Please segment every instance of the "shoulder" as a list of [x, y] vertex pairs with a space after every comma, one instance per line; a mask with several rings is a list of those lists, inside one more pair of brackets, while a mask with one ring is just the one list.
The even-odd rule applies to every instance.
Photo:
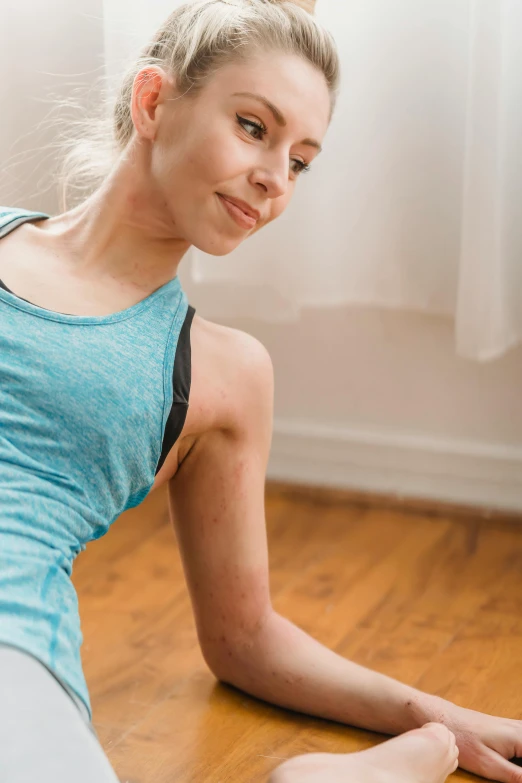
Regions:
[[168, 456], [154, 483], [155, 488], [173, 477], [198, 440], [211, 432], [226, 432], [240, 437], [249, 436], [260, 428], [264, 432], [268, 429], [267, 422], [271, 422], [273, 407], [273, 370], [271, 358], [267, 350], [259, 340], [246, 332], [207, 321], [195, 313], [193, 317], [190, 332], [191, 356], [191, 378], [188, 409], [181, 435]]
[[175, 476], [182, 463], [199, 440], [210, 433], [227, 433], [239, 438], [256, 439], [260, 436], [266, 438], [271, 426], [273, 407], [273, 370], [271, 358], [267, 350], [259, 340], [246, 332], [207, 321], [195, 313], [192, 320], [190, 332], [191, 360], [191, 377], [188, 409], [181, 434], [156, 477], [153, 487], [157, 488]]
[[204, 412], [200, 424], [205, 429], [234, 429], [245, 418], [255, 415], [257, 406], [271, 400], [273, 392], [273, 366], [270, 354], [262, 342], [250, 334], [240, 330], [207, 321], [195, 314], [191, 330], [192, 368], [192, 379], [189, 408], [193, 407], [196, 420], [199, 412]]

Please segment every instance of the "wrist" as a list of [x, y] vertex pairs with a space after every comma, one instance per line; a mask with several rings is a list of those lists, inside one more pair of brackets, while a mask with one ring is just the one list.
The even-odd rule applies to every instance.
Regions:
[[[419, 728], [429, 722], [444, 722], [444, 704], [450, 704], [441, 699], [387, 677], [377, 683], [373, 683], [373, 692], [379, 694], [378, 699], [369, 705], [371, 717], [368, 721], [368, 715], [356, 724], [374, 731], [391, 734], [399, 734]], [[343, 722], [352, 723], [351, 719]]]
[[416, 691], [407, 702], [406, 707], [406, 720], [410, 728], [419, 728], [429, 722], [446, 723], [447, 706], [451, 703], [443, 698], [420, 691]]

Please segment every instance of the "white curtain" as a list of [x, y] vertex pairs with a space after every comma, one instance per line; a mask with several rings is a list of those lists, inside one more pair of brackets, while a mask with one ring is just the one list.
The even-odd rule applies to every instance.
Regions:
[[[301, 176], [292, 205], [280, 219], [226, 257], [213, 257], [193, 250], [189, 265], [195, 305], [207, 318], [250, 316], [270, 321], [296, 320], [303, 307], [325, 308], [351, 305], [396, 308], [444, 315], [455, 319], [457, 352], [466, 357], [484, 360], [498, 356], [522, 339], [522, 0], [350, 0], [317, 0], [317, 17], [334, 33], [342, 58], [343, 84], [339, 105], [322, 152], [309, 173]], [[143, 3], [105, 0], [107, 68], [117, 74], [119, 58], [128, 54], [129, 45], [143, 40], [179, 1], [149, 0], [145, 15]]]

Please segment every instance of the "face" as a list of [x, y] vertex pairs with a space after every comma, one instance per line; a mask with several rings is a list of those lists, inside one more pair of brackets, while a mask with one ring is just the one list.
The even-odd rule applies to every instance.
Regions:
[[296, 56], [272, 53], [258, 56], [245, 63], [234, 63], [221, 68], [194, 97], [177, 97], [162, 71], [162, 84], [155, 111], [141, 103], [140, 112], [145, 112], [145, 126], [135, 122], [138, 132], [151, 135], [153, 141], [150, 158], [150, 189], [155, 194], [154, 202], [162, 205], [164, 224], [171, 226], [172, 236], [184, 240], [209, 254], [222, 255], [230, 252], [243, 241], [282, 214], [289, 202], [300, 178], [304, 176], [318, 154], [328, 126], [331, 107], [329, 92], [324, 76], [304, 60]]

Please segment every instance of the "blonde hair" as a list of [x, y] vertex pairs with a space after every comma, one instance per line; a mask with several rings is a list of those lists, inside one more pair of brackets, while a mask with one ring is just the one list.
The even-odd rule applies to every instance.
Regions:
[[131, 115], [131, 98], [135, 77], [143, 67], [159, 66], [175, 77], [177, 87], [181, 94], [195, 95], [218, 68], [261, 51], [279, 51], [300, 56], [323, 73], [330, 93], [333, 112], [339, 86], [340, 74], [339, 60], [333, 37], [312, 16], [315, 0], [193, 0], [184, 4], [171, 13], [148, 44], [125, 74], [111, 115], [92, 116], [70, 122], [60, 136], [61, 159], [57, 172], [57, 179], [61, 209], [65, 211], [98, 188], [106, 178], [131, 139], [134, 127]]

